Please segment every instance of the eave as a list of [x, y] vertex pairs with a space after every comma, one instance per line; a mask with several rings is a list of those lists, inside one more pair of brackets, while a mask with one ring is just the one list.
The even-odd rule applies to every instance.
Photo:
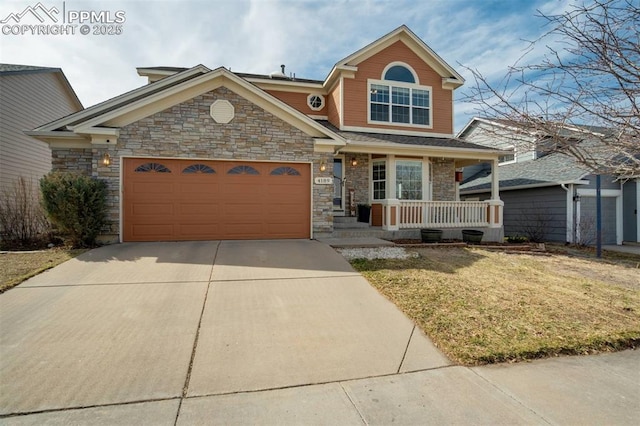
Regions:
[[359, 153], [382, 154], [390, 155], [397, 154], [437, 157], [460, 159], [481, 159], [492, 160], [504, 155], [505, 151], [499, 150], [460, 148], [445, 147], [425, 145], [415, 145], [391, 143], [379, 142], [381, 143], [370, 143], [359, 141], [347, 140], [347, 144], [338, 151], [342, 153]]

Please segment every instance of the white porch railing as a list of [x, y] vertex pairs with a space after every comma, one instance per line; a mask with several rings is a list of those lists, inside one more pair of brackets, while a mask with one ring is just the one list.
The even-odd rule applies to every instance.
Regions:
[[400, 200], [399, 217], [399, 222], [398, 224], [400, 229], [413, 228], [430, 228], [487, 227], [490, 223], [490, 203], [486, 201], [410, 201]]

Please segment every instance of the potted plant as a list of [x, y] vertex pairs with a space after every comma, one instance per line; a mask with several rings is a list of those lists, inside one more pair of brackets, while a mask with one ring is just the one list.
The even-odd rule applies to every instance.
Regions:
[[362, 222], [369, 223], [370, 219], [371, 206], [367, 204], [358, 204], [357, 207], [357, 220], [358, 222]]
[[441, 241], [443, 231], [438, 229], [422, 229], [420, 230], [421, 234], [421, 239], [423, 243], [436, 243]]
[[479, 243], [482, 241], [483, 235], [484, 234], [482, 231], [465, 229], [466, 230], [462, 230], [462, 234], [463, 240], [464, 242], [473, 243]]

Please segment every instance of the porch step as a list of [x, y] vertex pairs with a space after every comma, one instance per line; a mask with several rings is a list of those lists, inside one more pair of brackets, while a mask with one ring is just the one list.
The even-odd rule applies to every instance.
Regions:
[[365, 229], [369, 228], [369, 224], [368, 223], [360, 222], [347, 223], [341, 222], [335, 222], [334, 220], [334, 229], [358, 229], [362, 228]]
[[367, 223], [357, 221], [357, 217], [343, 216], [334, 216], [334, 229], [341, 229], [364, 228], [369, 228], [369, 224]]
[[357, 217], [353, 216], [334, 216], [334, 223], [358, 223], [357, 221]]
[[331, 236], [333, 238], [377, 238], [390, 240], [397, 239], [411, 239], [420, 238], [420, 229], [406, 229], [395, 231], [385, 231], [378, 227], [374, 228], [370, 227], [365, 228], [347, 228], [337, 229], [334, 223], [334, 230]]

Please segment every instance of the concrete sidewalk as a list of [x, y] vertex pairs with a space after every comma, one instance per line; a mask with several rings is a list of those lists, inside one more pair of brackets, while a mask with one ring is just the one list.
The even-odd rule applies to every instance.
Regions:
[[390, 424], [497, 424], [635, 423], [640, 413], [640, 352], [632, 351], [600, 356], [561, 358], [521, 364], [471, 368], [453, 366], [397, 308], [374, 290], [348, 263], [329, 246], [315, 241], [281, 241], [209, 242], [120, 244], [91, 251], [30, 280], [0, 296], [0, 424]]

